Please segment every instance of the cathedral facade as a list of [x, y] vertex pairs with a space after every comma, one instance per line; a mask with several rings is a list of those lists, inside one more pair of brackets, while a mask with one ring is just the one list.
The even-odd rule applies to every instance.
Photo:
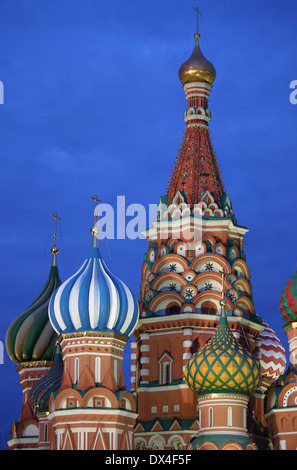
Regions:
[[[9, 449], [70, 450], [259, 450], [297, 449], [297, 374], [296, 370], [297, 346], [297, 276], [293, 276], [284, 289], [280, 307], [289, 343], [290, 359], [287, 369], [284, 348], [266, 320], [257, 314], [254, 307], [253, 286], [244, 248], [244, 238], [249, 229], [238, 223], [224, 185], [210, 135], [211, 112], [209, 108], [209, 98], [216, 76], [216, 69], [201, 53], [198, 29], [194, 38], [194, 49], [190, 58], [180, 66], [179, 74], [186, 100], [184, 137], [170, 179], [167, 191], [160, 199], [157, 217], [146, 233], [148, 247], [142, 263], [140, 297], [138, 302], [127, 285], [111, 272], [101, 256], [94, 223], [89, 255], [76, 273], [64, 282], [60, 281], [57, 264], [58, 250], [55, 243], [52, 249], [52, 263], [48, 279], [40, 295], [11, 325], [6, 336], [6, 347], [11, 360], [16, 363], [23, 392], [23, 402], [19, 419], [12, 424]], [[122, 364], [125, 345], [133, 334], [131, 361], [131, 390], [125, 388]]]

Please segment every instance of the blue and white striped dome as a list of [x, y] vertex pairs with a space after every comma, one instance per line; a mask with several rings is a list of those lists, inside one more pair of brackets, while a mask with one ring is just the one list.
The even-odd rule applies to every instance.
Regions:
[[74, 275], [67, 280], [56, 290], [51, 299], [49, 306], [49, 317], [52, 325], [56, 332], [60, 334], [70, 333], [82, 331], [94, 331], [118, 333], [128, 337], [135, 329], [139, 314], [138, 304], [136, 299], [129, 288], [120, 280], [114, 275], [110, 271], [101, 257], [97, 243], [93, 243], [90, 254], [81, 267]]

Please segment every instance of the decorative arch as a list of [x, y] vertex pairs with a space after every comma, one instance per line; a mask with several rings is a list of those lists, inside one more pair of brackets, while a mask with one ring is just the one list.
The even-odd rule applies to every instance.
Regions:
[[237, 259], [232, 265], [232, 272], [237, 272], [237, 277], [244, 277], [249, 280], [251, 278], [249, 269], [245, 261], [241, 259]]
[[182, 242], [178, 242], [175, 246], [174, 250], [177, 255], [185, 257], [186, 255], [186, 245]]
[[218, 446], [214, 443], [210, 441], [206, 441], [201, 443], [197, 446], [197, 450], [219, 450]]
[[235, 282], [233, 287], [240, 293], [242, 292], [246, 295], [248, 296], [252, 296], [252, 293], [250, 285], [246, 278], [240, 278]]
[[245, 310], [249, 312], [253, 315], [255, 315], [255, 310], [253, 305], [251, 301], [245, 296], [241, 296], [236, 303], [236, 307], [240, 308], [241, 310], [245, 311]]
[[243, 448], [239, 443], [235, 442], [230, 442], [226, 444], [222, 447], [221, 451], [222, 450], [238, 450], [242, 451], [243, 449]]
[[194, 286], [190, 284], [182, 288], [180, 293], [185, 299], [186, 300], [190, 300], [197, 296], [197, 288]]
[[170, 273], [166, 272], [161, 274], [155, 278], [151, 285], [151, 289], [156, 290], [158, 291], [167, 286], [171, 286], [169, 285], [175, 282], [179, 284], [180, 288], [187, 285], [187, 280], [183, 277], [180, 275], [176, 273]]
[[170, 250], [174, 249], [175, 244], [179, 243], [178, 242], [178, 240], [174, 238], [172, 238], [167, 242], [167, 246], [168, 246]]
[[167, 445], [171, 446], [172, 450], [182, 450], [184, 447], [184, 442], [181, 436], [177, 434], [176, 434], [172, 436], [168, 439], [168, 443]]
[[196, 257], [200, 255], [205, 254], [207, 250], [206, 251], [206, 247], [205, 243], [201, 242], [200, 242], [196, 244], [195, 249], [195, 255]]
[[143, 280], [141, 284], [140, 290], [140, 294], [141, 298], [144, 298], [145, 294], [145, 293], [149, 288], [149, 282], [147, 280]]
[[195, 278], [196, 274], [194, 271], [190, 270], [186, 271], [182, 274], [182, 276], [187, 282], [191, 282], [191, 284], [194, 278]]
[[19, 439], [20, 438], [24, 436], [31, 437], [35, 437], [39, 436], [39, 426], [38, 421], [32, 418], [30, 418], [23, 421], [17, 425], [16, 430], [16, 435]]
[[209, 269], [209, 270], [218, 272], [224, 270], [225, 273], [230, 273], [231, 271], [231, 267], [228, 261], [223, 257], [219, 255], [213, 253], [211, 254], [207, 254], [199, 256], [194, 259], [191, 264], [191, 269], [197, 273], [198, 272], [203, 272], [207, 270], [207, 266], [206, 263], [208, 263], [212, 264], [212, 269]]
[[[192, 284], [198, 287], [198, 291], [200, 291], [199, 287], [202, 283], [206, 283], [209, 281], [213, 281], [214, 286], [213, 290], [221, 292], [222, 288], [222, 281], [221, 274], [217, 272], [213, 271], [205, 271], [201, 273], [200, 273], [193, 279]], [[224, 290], [232, 288], [231, 287], [231, 285], [227, 279], [225, 279], [224, 282]]]
[[94, 388], [90, 390], [84, 395], [83, 400], [83, 407], [94, 407], [94, 399], [98, 398], [99, 399], [103, 398], [105, 402], [104, 407], [105, 408], [118, 408], [119, 404], [118, 400], [115, 395], [112, 391], [102, 387], [98, 388]]
[[[209, 309], [210, 311], [209, 313], [213, 314], [220, 315], [221, 311], [220, 301], [221, 299], [221, 293], [214, 291], [203, 291], [196, 296], [192, 301], [199, 313], [203, 313], [206, 314]], [[226, 311], [231, 310], [233, 306], [230, 300], [226, 298], [227, 303], [226, 307]], [[216, 312], [213, 311], [216, 306]]]
[[144, 262], [142, 266], [142, 280], [147, 280], [148, 277], [151, 271], [150, 266], [148, 263], [149, 262]]
[[72, 398], [76, 400], [76, 407], [83, 407], [83, 399], [80, 394], [79, 392], [74, 389], [70, 388], [69, 388], [62, 390], [56, 397], [54, 402], [55, 408], [56, 409], [65, 409], [67, 408], [67, 404], [66, 400]]
[[222, 256], [226, 256], [226, 250], [224, 246], [221, 242], [220, 242], [215, 245], [215, 253]]
[[146, 301], [150, 301], [151, 299], [154, 295], [154, 293], [152, 289], [148, 289], [145, 293], [144, 296], [143, 296]]
[[174, 292], [162, 292], [158, 294], [157, 294], [148, 305], [148, 309], [154, 312], [165, 309], [169, 306], [169, 304], [175, 305], [181, 307], [181, 306], [184, 302], [184, 301], [183, 297], [179, 294]]
[[155, 434], [150, 438], [148, 446], [152, 448], [152, 450], [164, 450], [166, 445], [166, 442], [163, 436], [159, 434]]
[[150, 262], [155, 262], [156, 256], [155, 250], [152, 247], [148, 252], [147, 260]]
[[216, 244], [216, 240], [214, 236], [210, 235], [205, 235], [202, 240], [204, 244], [207, 240], [208, 241], [212, 244], [213, 248]]
[[136, 451], [141, 450], [146, 450], [146, 442], [144, 438], [137, 437], [135, 440], [135, 449]]
[[158, 257], [160, 257], [164, 256], [169, 253], [169, 248], [167, 246], [163, 245], [161, 245], [158, 250]]
[[297, 395], [297, 385], [296, 381], [294, 385], [294, 383], [288, 383], [282, 390], [279, 396], [278, 403], [281, 407], [285, 408], [289, 406], [292, 406], [292, 399], [293, 395], [296, 399]]
[[[125, 390], [121, 392], [119, 397], [118, 399], [120, 408], [121, 408], [132, 411], [132, 412], [136, 412], [136, 404], [135, 400], [133, 396], [128, 390]], [[122, 403], [123, 401], [125, 405], [123, 408]]]
[[233, 288], [230, 288], [227, 293], [227, 297], [230, 298], [231, 301], [236, 302], [239, 298], [239, 294], [237, 290]]
[[195, 306], [193, 304], [189, 303], [184, 303], [181, 308], [181, 312], [184, 313], [195, 313]]
[[152, 272], [155, 273], [160, 273], [160, 271], [166, 269], [166, 272], [183, 272], [188, 269], [188, 264], [186, 260], [180, 256], [179, 256], [175, 254], [168, 254], [157, 260], [154, 264], [152, 268]]
[[229, 257], [231, 261], [232, 261], [238, 258], [239, 256], [239, 251], [237, 247], [235, 246], [233, 246], [230, 250], [230, 252]]

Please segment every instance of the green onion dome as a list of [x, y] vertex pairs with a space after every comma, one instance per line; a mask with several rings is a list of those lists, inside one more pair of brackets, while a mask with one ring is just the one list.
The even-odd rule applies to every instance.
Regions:
[[279, 307], [282, 314], [281, 317], [284, 321], [285, 325], [292, 323], [297, 322], [297, 273], [295, 273], [287, 283], [284, 289], [282, 290], [282, 294], [280, 298], [281, 303]]
[[20, 316], [15, 319], [8, 329], [6, 336], [6, 349], [11, 360], [16, 363], [52, 360], [54, 355], [57, 335], [50, 323], [48, 315], [48, 305], [51, 297], [55, 290], [61, 283], [56, 262], [56, 257], [57, 251], [54, 252], [52, 247], [53, 261], [50, 269], [49, 276], [41, 292], [33, 302], [30, 307], [25, 310]]
[[220, 393], [225, 392], [249, 395], [254, 392], [260, 383], [261, 379], [261, 370], [260, 365], [256, 358], [251, 354], [237, 342], [230, 329], [225, 314], [222, 314], [219, 324], [210, 341], [205, 345], [203, 349], [194, 355], [190, 360], [185, 370], [185, 375], [186, 381], [190, 389], [198, 395], [210, 393]]

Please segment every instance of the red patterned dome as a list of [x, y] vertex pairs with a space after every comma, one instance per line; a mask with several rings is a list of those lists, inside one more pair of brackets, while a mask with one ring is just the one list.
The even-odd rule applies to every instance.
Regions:
[[257, 338], [260, 344], [258, 348], [257, 355], [260, 361], [262, 377], [270, 382], [272, 382], [278, 378], [284, 373], [286, 364], [286, 357], [285, 350], [281, 343], [276, 334], [268, 324], [264, 321], [261, 323], [266, 327], [260, 334]]

